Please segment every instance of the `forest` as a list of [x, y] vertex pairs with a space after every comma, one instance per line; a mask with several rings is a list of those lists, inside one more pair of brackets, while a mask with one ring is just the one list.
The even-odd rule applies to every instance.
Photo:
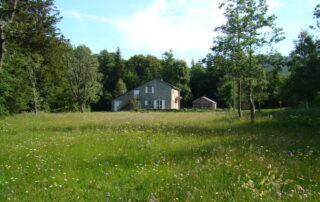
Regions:
[[228, 22], [220, 27], [212, 28], [220, 34], [212, 41], [212, 50], [201, 60], [189, 63], [174, 56], [174, 50], [165, 51], [160, 58], [150, 55], [142, 55], [138, 53], [126, 60], [122, 57], [120, 47], [116, 50], [103, 50], [97, 54], [93, 53], [85, 44], [75, 47], [63, 35], [57, 27], [58, 23], [63, 20], [53, 0], [2, 0], [0, 7], [1, 56], [0, 61], [0, 116], [24, 112], [35, 112], [41, 111], [50, 112], [91, 111], [110, 111], [112, 99], [127, 91], [132, 89], [145, 82], [156, 78], [160, 78], [180, 88], [182, 97], [182, 108], [190, 108], [192, 100], [202, 96], [206, 96], [218, 102], [218, 108], [238, 109], [239, 117], [245, 105], [249, 106], [253, 119], [255, 108], [303, 107], [308, 108], [320, 106], [320, 39], [310, 33], [320, 33], [320, 4], [315, 6], [313, 16], [313, 25], [307, 25], [294, 42], [295, 46], [289, 56], [284, 56], [272, 49], [272, 45], [285, 38], [283, 30], [276, 26], [276, 16], [268, 14], [267, 6], [265, 1], [243, 1], [229, 0], [219, 6], [225, 9], [224, 14]]

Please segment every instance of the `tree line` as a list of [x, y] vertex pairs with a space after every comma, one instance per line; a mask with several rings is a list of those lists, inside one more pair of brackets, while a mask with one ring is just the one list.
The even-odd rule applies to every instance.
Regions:
[[[149, 55], [135, 55], [126, 60], [122, 57], [120, 48], [113, 52], [104, 49], [98, 54], [93, 54], [89, 48], [84, 45], [75, 47], [62, 35], [56, 25], [62, 19], [58, 10], [54, 4], [54, 0], [2, 0], [0, 6], [0, 32], [1, 36], [0, 69], [0, 116], [13, 113], [46, 111], [51, 112], [78, 111], [106, 111], [111, 109], [111, 101], [118, 96], [154, 78], [160, 78], [180, 88], [182, 97], [182, 107], [191, 107], [191, 101], [201, 96], [206, 96], [218, 102], [218, 107], [237, 109], [239, 116], [242, 117], [242, 109], [248, 107], [251, 111], [251, 116], [253, 121], [256, 108], [270, 108], [288, 106], [304, 106], [308, 108], [320, 105], [320, 40], [307, 31], [301, 32], [289, 56], [284, 56], [274, 51], [265, 51], [272, 48], [274, 44], [285, 38], [282, 29], [276, 26], [276, 16], [267, 14], [268, 9], [265, 0], [226, 0], [220, 5], [227, 20], [225, 24], [215, 29], [220, 35], [213, 40], [212, 52], [199, 61], [192, 61], [190, 65], [185, 61], [174, 57], [173, 51], [167, 51], [163, 53], [161, 58]], [[318, 34], [320, 29], [320, 4], [314, 10], [315, 25], [311, 28]]]

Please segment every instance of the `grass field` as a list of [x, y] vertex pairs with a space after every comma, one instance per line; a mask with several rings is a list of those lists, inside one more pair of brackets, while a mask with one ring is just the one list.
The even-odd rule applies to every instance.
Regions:
[[74, 113], [52, 114], [41, 113], [37, 116], [30, 114], [22, 114], [0, 120], [0, 201], [12, 200], [25, 201], [189, 201], [252, 201], [256, 200], [271, 201], [320, 201], [320, 110], [310, 110], [309, 112], [299, 111], [265, 112], [258, 115], [256, 123], [252, 124], [246, 119], [240, 120], [231, 112], [188, 112], [182, 113], [158, 112], [132, 113], [128, 112], [114, 113]]

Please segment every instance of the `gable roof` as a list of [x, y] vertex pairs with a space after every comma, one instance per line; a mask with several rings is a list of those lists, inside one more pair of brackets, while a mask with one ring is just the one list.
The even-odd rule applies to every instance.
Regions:
[[[172, 88], [176, 89], [177, 90], [181, 90], [181, 89], [167, 82], [166, 82], [162, 79], [157, 78], [155, 79], [154, 79], [150, 81], [146, 82], [146, 83], [156, 80], [161, 82], [171, 87]], [[142, 85], [144, 85], [143, 83]]]
[[202, 97], [195, 99], [197, 100], [192, 101], [192, 103], [196, 102], [202, 99], [203, 100], [205, 100], [212, 103], [218, 103], [210, 99], [205, 96], [202, 96]]

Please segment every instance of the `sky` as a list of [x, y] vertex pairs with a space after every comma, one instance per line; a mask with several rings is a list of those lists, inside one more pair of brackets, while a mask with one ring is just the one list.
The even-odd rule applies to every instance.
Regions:
[[[56, 5], [60, 13], [63, 18], [58, 26], [64, 36], [69, 39], [74, 46], [85, 45], [89, 47], [93, 53], [98, 53], [102, 50], [106, 49], [110, 52], [115, 52], [119, 46], [123, 57], [128, 60], [131, 56], [140, 54], [147, 55], [153, 55], [159, 58], [166, 51], [172, 50], [176, 58], [183, 59], [189, 62], [193, 59], [196, 61], [205, 57], [211, 50], [213, 38], [218, 34], [214, 32], [214, 28], [226, 22], [222, 12], [218, 7], [219, 0], [103, 0], [56, 0]], [[275, 45], [275, 49], [284, 55], [288, 55], [294, 47], [294, 42], [302, 30], [308, 29], [309, 25], [315, 25], [315, 19], [313, 19], [313, 9], [320, 0], [267, 0], [269, 7], [269, 14], [275, 14], [277, 17], [276, 24], [284, 29], [286, 39]]]

